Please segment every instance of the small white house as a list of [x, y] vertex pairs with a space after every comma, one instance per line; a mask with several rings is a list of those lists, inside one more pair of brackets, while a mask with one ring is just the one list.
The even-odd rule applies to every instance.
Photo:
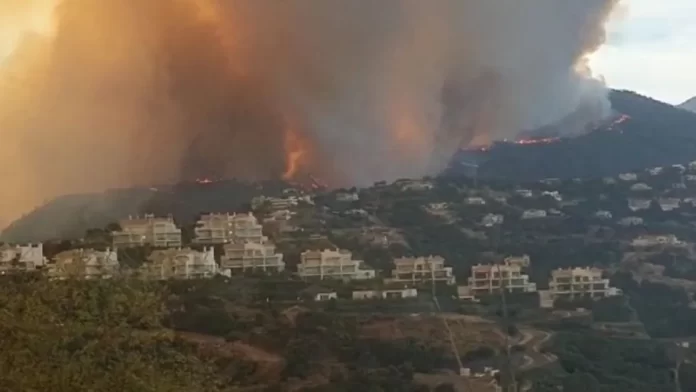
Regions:
[[522, 219], [535, 219], [546, 218], [548, 213], [544, 210], [527, 210], [523, 212]]
[[487, 203], [486, 202], [483, 198], [479, 197], [469, 197], [465, 199], [465, 204], [470, 205], [484, 205]]
[[652, 200], [646, 199], [629, 199], [628, 202], [628, 207], [633, 211], [645, 210], [650, 208], [652, 204]]
[[335, 300], [338, 298], [336, 292], [325, 291], [327, 292], [317, 292], [314, 296], [314, 300], [317, 301], [324, 301]]
[[635, 183], [637, 184], [633, 184], [630, 188], [631, 191], [648, 191], [652, 190], [652, 187], [644, 183]]
[[609, 211], [604, 210], [600, 210], [595, 213], [595, 217], [599, 219], [605, 220], [613, 218], [612, 217], [612, 213]]
[[619, 174], [619, 179], [623, 181], [636, 181], [637, 179], [637, 174], [635, 173], [621, 173], [623, 174]]
[[634, 239], [631, 244], [635, 247], [648, 247], [660, 245], [672, 246], [676, 246], [683, 245], [683, 242], [678, 239], [675, 235], [670, 234], [668, 235], [646, 235], [640, 236]]
[[679, 208], [680, 206], [681, 200], [678, 198], [660, 198], [658, 201], [660, 208], [664, 211], [671, 211]]
[[562, 197], [558, 191], [544, 191], [543, 193], [542, 191], [542, 196], [548, 196], [554, 199], [559, 202], [563, 201], [562, 200]]
[[643, 224], [644, 222], [643, 218], [639, 217], [632, 216], [628, 217], [625, 217], [618, 221], [618, 224], [624, 226], [638, 226]]
[[519, 196], [526, 198], [530, 198], [533, 197], [533, 193], [532, 190], [526, 189], [519, 189], [514, 192]]
[[482, 219], [482, 220], [481, 224], [486, 227], [491, 227], [502, 224], [504, 222], [504, 218], [503, 215], [495, 214], [486, 214]]

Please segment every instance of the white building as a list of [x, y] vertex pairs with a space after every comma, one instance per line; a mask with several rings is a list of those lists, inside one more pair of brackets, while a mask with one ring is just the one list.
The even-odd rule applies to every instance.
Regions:
[[696, 171], [696, 161], [691, 161], [693, 162], [690, 162], [688, 166], [690, 170]]
[[194, 242], [201, 244], [250, 243], [262, 243], [268, 239], [262, 235], [263, 227], [251, 212], [246, 214], [207, 214], [202, 216], [196, 224]]
[[484, 199], [480, 197], [469, 197], [465, 199], [465, 204], [470, 205], [485, 205], [486, 203], [485, 199]]
[[399, 258], [394, 260], [395, 267], [392, 271], [392, 277], [388, 279], [388, 282], [397, 283], [416, 283], [436, 281], [437, 282], [443, 282], [450, 285], [455, 284], [455, 279], [452, 267], [446, 267], [444, 258], [437, 256], [427, 256], [429, 257], [405, 258]]
[[480, 264], [471, 267], [471, 275], [468, 281], [468, 289], [471, 296], [484, 295], [499, 292], [503, 287], [506, 291], [519, 293], [526, 292], [536, 292], [536, 284], [529, 281], [529, 276], [522, 273], [522, 266], [517, 263], [506, 263], [504, 264], [490, 264], [486, 265]]
[[497, 214], [486, 214], [482, 219], [482, 220], [481, 224], [486, 227], [491, 227], [502, 224], [504, 222], [504, 218], [503, 215]]
[[314, 203], [310, 195], [306, 195], [302, 196], [290, 195], [283, 198], [261, 196], [253, 198], [251, 204], [252, 209], [256, 210], [266, 205], [272, 211], [292, 209], [298, 206], [302, 203], [313, 205]]
[[585, 267], [586, 268], [579, 268], [557, 269], [552, 271], [549, 283], [549, 295], [553, 301], [559, 298], [572, 299], [585, 297], [594, 298], [600, 298], [620, 294], [620, 290], [610, 287], [609, 280], [602, 277], [603, 272], [601, 269]]
[[522, 219], [535, 219], [546, 218], [548, 213], [544, 210], [525, 210], [522, 215]]
[[428, 209], [432, 211], [444, 211], [448, 209], [449, 208], [449, 204], [446, 202], [441, 202], [437, 203], [431, 203], [428, 205]]
[[121, 230], [112, 233], [113, 239], [113, 246], [116, 248], [131, 247], [149, 245], [156, 247], [180, 247], [182, 242], [181, 233], [181, 229], [177, 228], [172, 217], [162, 218], [158, 218], [151, 214], [147, 214], [143, 217], [130, 217], [126, 220], [121, 220], [119, 223]]
[[657, 175], [661, 174], [663, 172], [663, 168], [661, 167], [654, 167], [654, 168], [647, 169], [649, 173], [654, 176]]
[[542, 193], [542, 197], [545, 196], [551, 197], [552, 198], [559, 202], [561, 202], [563, 199], [561, 195], [558, 191], [545, 191], [543, 192]]
[[652, 187], [644, 183], [635, 183], [637, 184], [633, 184], [630, 188], [631, 191], [648, 191], [652, 190]]
[[660, 208], [664, 211], [671, 211], [679, 208], [681, 203], [681, 199], [677, 198], [660, 198], [658, 201]]
[[330, 291], [321, 291], [316, 293], [315, 292], [314, 297], [313, 296], [314, 301], [320, 301], [318, 302], [324, 301], [337, 300], [338, 296], [336, 292]]
[[375, 278], [376, 274], [375, 270], [363, 268], [364, 262], [361, 260], [352, 260], [352, 252], [345, 250], [325, 250], [321, 251], [306, 251], [301, 253], [301, 262], [297, 267], [299, 276], [305, 279], [322, 279], [362, 280]]
[[623, 181], [636, 181], [637, 179], [637, 174], [635, 173], [621, 173], [623, 174], [619, 174], [619, 179]]
[[117, 253], [115, 250], [108, 249], [102, 252], [90, 249], [76, 249], [62, 252], [55, 256], [53, 263], [48, 264], [48, 276], [52, 279], [57, 279], [62, 280], [71, 278], [92, 280], [95, 279], [108, 279], [116, 276], [119, 272], [120, 266]]
[[17, 272], [28, 272], [33, 271], [38, 267], [45, 266], [46, 260], [43, 254], [43, 244], [39, 244], [19, 245], [13, 245], [3, 244], [0, 248], [0, 275]]
[[687, 174], [689, 175], [685, 175], [684, 178], [686, 181], [690, 181], [691, 182], [696, 181], [696, 175], [692, 174]]
[[261, 243], [250, 242], [248, 243], [232, 243], [224, 246], [224, 253], [221, 258], [220, 263], [220, 268], [225, 275], [229, 275], [241, 273], [248, 271], [281, 272], [285, 270], [285, 264], [283, 260], [283, 254], [276, 253], [276, 248], [274, 244], [269, 242]]
[[404, 288], [402, 289], [394, 289], [372, 290], [354, 290], [351, 297], [355, 300], [387, 299], [398, 299], [415, 298], [419, 295], [417, 289], [413, 288]]
[[603, 220], [612, 219], [612, 214], [610, 211], [600, 210], [595, 213], [595, 217]]
[[356, 192], [340, 192], [336, 194], [336, 200], [340, 202], [352, 202], [359, 201], [360, 199], [359, 194]]
[[402, 191], [425, 191], [433, 189], [434, 185], [430, 181], [424, 180], [406, 180], [402, 181], [397, 181], [397, 183], [400, 187]]
[[510, 256], [506, 257], [503, 261], [504, 265], [516, 265], [521, 267], [522, 268], [527, 268], [529, 267], [531, 263], [531, 259], [529, 255], [525, 254], [524, 255], [518, 256]]
[[147, 261], [138, 269], [138, 276], [143, 279], [150, 280], [193, 279], [210, 278], [217, 274], [218, 270], [215, 255], [214, 248], [210, 247], [200, 251], [193, 250], [189, 248], [181, 249], [174, 249], [156, 250], [152, 252]]
[[515, 194], [517, 194], [517, 195], [525, 198], [529, 198], [533, 197], [533, 193], [532, 190], [526, 189], [517, 189], [519, 190], [515, 190]]
[[633, 211], [645, 210], [650, 208], [652, 204], [652, 200], [646, 199], [629, 199], [628, 202], [628, 207]]
[[639, 248], [643, 247], [662, 246], [680, 246], [684, 244], [683, 242], [678, 239], [675, 235], [669, 234], [667, 235], [646, 235], [640, 236], [632, 240], [631, 245]]
[[639, 217], [632, 216], [630, 217], [625, 217], [618, 221], [618, 224], [624, 226], [638, 226], [643, 224], [644, 222], [643, 218]]
[[684, 165], [680, 164], [676, 164], [672, 165], [672, 168], [675, 169], [681, 173], [685, 172], [686, 171], [686, 167]]
[[610, 177], [606, 177], [604, 178], [603, 179], [603, 183], [607, 185], [611, 185], [616, 184], [616, 180], [614, 178]]

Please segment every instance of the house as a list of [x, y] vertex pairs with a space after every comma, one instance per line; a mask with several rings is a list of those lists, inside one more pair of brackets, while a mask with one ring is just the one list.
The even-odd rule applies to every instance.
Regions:
[[639, 217], [631, 216], [632, 217], [627, 217], [623, 218], [618, 221], [618, 224], [624, 226], [635, 226], [642, 225], [644, 222], [643, 218]]
[[417, 289], [413, 288], [403, 288], [401, 289], [393, 289], [371, 290], [356, 290], [352, 292], [352, 298], [355, 300], [388, 299], [398, 299], [415, 298], [419, 295]]
[[522, 219], [535, 219], [546, 218], [548, 213], [544, 210], [525, 210], [522, 215]]
[[652, 187], [644, 183], [635, 183], [637, 184], [633, 184], [630, 188], [631, 191], [648, 191], [652, 190]]
[[609, 211], [604, 210], [600, 210], [600, 211], [595, 212], [595, 217], [603, 220], [612, 219], [612, 213]]
[[215, 252], [213, 246], [200, 251], [193, 250], [189, 248], [156, 250], [151, 253], [147, 260], [137, 271], [137, 276], [145, 280], [194, 279], [210, 278], [214, 276], [218, 273], [218, 267], [215, 258]]
[[603, 183], [607, 185], [611, 185], [616, 184], [616, 180], [614, 178], [610, 177], [606, 177], [602, 179]]
[[696, 175], [692, 174], [688, 174], [684, 176], [684, 179], [691, 182], [696, 181]]
[[673, 183], [672, 185], [672, 189], [685, 189], [688, 187], [683, 182], [679, 182], [677, 183]]
[[472, 292], [471, 287], [467, 285], [457, 286], [457, 295], [460, 300], [476, 302], [480, 302], [476, 298]]
[[692, 170], [696, 171], [696, 161], [693, 161], [688, 164], [689, 169]]
[[401, 180], [394, 183], [399, 186], [402, 191], [425, 191], [433, 189], [434, 185], [430, 181], [422, 180]]
[[628, 207], [633, 211], [645, 210], [650, 208], [652, 204], [652, 200], [646, 199], [629, 199], [628, 202]]
[[504, 222], [504, 218], [503, 215], [497, 214], [486, 214], [482, 219], [481, 224], [486, 227], [491, 227], [502, 224]]
[[431, 203], [428, 205], [428, 209], [432, 211], [444, 211], [448, 209], [449, 205], [447, 202], [440, 202], [438, 203]]
[[317, 292], [314, 296], [314, 300], [320, 302], [320, 301], [324, 301], [337, 300], [338, 298], [337, 293], [333, 291], [320, 291], [322, 292]]
[[[518, 263], [508, 262], [502, 264], [479, 264], [471, 267], [471, 275], [468, 279], [469, 294], [473, 296], [491, 294], [500, 292], [501, 288], [508, 292], [536, 292], [536, 284], [529, 281], [529, 276], [522, 273], [522, 265]], [[460, 292], [467, 291], [462, 288]]]
[[654, 167], [654, 168], [647, 169], [649, 173], [654, 176], [657, 175], [661, 174], [663, 172], [663, 168], [661, 167]]
[[73, 278], [91, 280], [112, 278], [118, 274], [120, 267], [117, 252], [111, 249], [102, 252], [91, 249], [75, 249], [62, 252], [56, 255], [53, 262], [47, 265], [49, 278], [53, 279], [62, 280]]
[[637, 179], [637, 174], [635, 173], [621, 173], [623, 174], [619, 174], [619, 179], [623, 181], [636, 181]]
[[251, 204], [252, 210], [257, 210], [265, 206], [271, 211], [276, 211], [281, 210], [292, 209], [302, 203], [313, 205], [314, 203], [310, 195], [300, 196], [302, 195], [289, 195], [289, 196], [280, 198], [274, 197], [259, 196], [252, 199]]
[[681, 199], [677, 198], [661, 198], [657, 201], [663, 211], [671, 211], [679, 208], [680, 207]]
[[678, 239], [675, 235], [669, 234], [667, 235], [643, 235], [633, 239], [631, 245], [638, 248], [645, 247], [660, 246], [658, 245], [667, 246], [680, 246], [685, 244]]
[[479, 197], [469, 197], [465, 199], [465, 204], [470, 205], [484, 205], [487, 203], [486, 202], [483, 198]]
[[563, 298], [572, 300], [573, 299], [585, 297], [596, 299], [620, 294], [620, 290], [610, 287], [609, 280], [602, 277], [603, 273], [601, 269], [588, 267], [582, 268], [557, 269], [551, 272], [551, 277], [549, 281], [549, 286], [548, 295], [553, 300]]
[[143, 217], [135, 217], [129, 216], [128, 220], [121, 220], [119, 223], [121, 229], [112, 233], [113, 243], [114, 248], [123, 248], [150, 245], [156, 247], [180, 247], [182, 243], [181, 230], [176, 225], [172, 217], [170, 216], [166, 218], [156, 217], [152, 214], [147, 214]]
[[531, 259], [529, 255], [523, 254], [525, 255], [517, 256], [509, 256], [504, 259], [503, 262], [504, 265], [513, 265], [519, 266], [522, 268], [527, 268], [529, 267], [531, 263]]
[[674, 170], [675, 169], [681, 173], [684, 173], [686, 171], [686, 167], [684, 165], [680, 164], [675, 164], [671, 166]]
[[268, 239], [262, 235], [262, 226], [251, 212], [244, 214], [206, 214], [202, 215], [196, 224], [194, 231], [195, 235], [194, 242], [198, 244], [204, 244], [208, 245], [232, 243], [244, 243], [248, 242], [257, 243], [261, 243]]
[[283, 254], [276, 253], [276, 248], [274, 244], [270, 242], [259, 243], [255, 242], [242, 243], [238, 242], [224, 245], [223, 250], [223, 254], [220, 259], [220, 269], [222, 273], [229, 276], [250, 271], [277, 272], [281, 272], [285, 270], [285, 263], [283, 260]]
[[542, 192], [542, 197], [547, 196], [552, 198], [559, 202], [563, 201], [562, 200], [562, 197], [558, 191], [546, 191]]
[[426, 257], [406, 258], [400, 258], [393, 260], [395, 267], [392, 271], [392, 277], [386, 281], [393, 283], [403, 283], [442, 282], [451, 285], [455, 284], [455, 279], [452, 267], [446, 267], [444, 258], [437, 256], [430, 256]]
[[561, 180], [558, 178], [548, 178], [540, 180], [540, 183], [547, 185], [557, 185], [561, 183]]
[[515, 190], [515, 194], [524, 198], [529, 198], [533, 197], [533, 193], [532, 190], [526, 189], [517, 189], [519, 190]]
[[40, 242], [39, 244], [17, 245], [10, 245], [6, 244], [0, 245], [0, 275], [19, 272], [28, 272], [33, 271], [38, 267], [43, 267], [46, 263], [46, 259], [43, 254], [43, 246]]
[[340, 192], [336, 194], [336, 200], [340, 202], [352, 202], [359, 201], [360, 199], [359, 194], [356, 192]]
[[274, 222], [284, 221], [286, 222], [292, 219], [292, 216], [296, 215], [296, 212], [293, 212], [289, 210], [285, 209], [286, 210], [281, 210], [270, 212], [264, 220], [264, 222], [271, 222], [276, 221]]
[[298, 265], [298, 275], [304, 279], [321, 279], [362, 280], [375, 278], [377, 272], [373, 269], [364, 268], [364, 262], [361, 260], [352, 260], [352, 252], [345, 250], [323, 250], [321, 251], [306, 251], [301, 253], [301, 261]]

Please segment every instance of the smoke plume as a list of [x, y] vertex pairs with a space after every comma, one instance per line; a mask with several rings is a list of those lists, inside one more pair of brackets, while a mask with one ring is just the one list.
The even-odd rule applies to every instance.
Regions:
[[280, 178], [308, 172], [333, 184], [358, 184], [438, 173], [460, 146], [514, 136], [519, 131], [551, 124], [583, 111], [583, 122], [592, 121], [608, 110], [604, 86], [585, 68], [585, 57], [603, 44], [605, 19], [619, 0], [284, 0], [4, 0], [0, 5], [0, 24], [0, 53], [13, 49], [0, 66], [0, 170], [4, 183], [0, 217], [10, 218], [56, 195], [125, 186], [169, 182], [200, 177]]

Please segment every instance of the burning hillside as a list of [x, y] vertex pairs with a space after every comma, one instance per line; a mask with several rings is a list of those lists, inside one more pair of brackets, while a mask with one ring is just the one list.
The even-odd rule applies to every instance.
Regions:
[[[0, 152], [5, 188], [14, 191], [3, 195], [0, 219], [14, 217], [46, 199], [67, 193], [208, 178], [277, 179], [313, 175], [333, 185], [361, 184], [441, 172], [457, 149], [473, 140], [513, 139], [518, 129], [532, 129], [556, 122], [575, 113], [577, 127], [602, 117], [608, 110], [605, 87], [582, 64], [605, 41], [604, 22], [619, 0], [511, 0], [491, 1], [457, 0], [422, 1], [266, 0], [5, 0], [0, 3], [0, 57], [6, 57], [0, 66]], [[522, 50], [533, 41], [536, 51]]]

